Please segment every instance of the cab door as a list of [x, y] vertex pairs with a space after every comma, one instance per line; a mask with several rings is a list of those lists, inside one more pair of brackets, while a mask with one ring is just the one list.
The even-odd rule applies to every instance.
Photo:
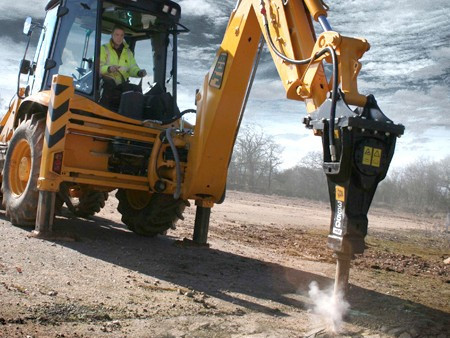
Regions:
[[97, 62], [98, 48], [96, 43], [97, 37], [97, 16], [98, 0], [68, 0], [63, 3], [64, 9], [56, 35], [56, 41], [50, 62], [53, 64], [46, 77], [46, 87], [50, 88], [52, 76], [56, 74], [68, 76], [73, 78], [75, 91], [79, 94], [93, 98], [95, 95], [95, 85], [97, 77]]
[[46, 66], [48, 67], [47, 61], [51, 52], [52, 43], [56, 29], [58, 16], [57, 18], [58, 8], [60, 7], [56, 7], [47, 11], [46, 16], [41, 33], [36, 50], [35, 56], [33, 62], [35, 69], [32, 75], [28, 79], [28, 85], [30, 89], [30, 93], [33, 94], [38, 92], [42, 90], [44, 86], [44, 81], [46, 70]]

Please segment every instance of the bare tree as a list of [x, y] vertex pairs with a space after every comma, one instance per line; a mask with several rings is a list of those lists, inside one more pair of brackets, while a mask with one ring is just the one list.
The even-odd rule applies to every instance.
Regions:
[[267, 182], [268, 180], [268, 184], [267, 188], [269, 193], [271, 193], [272, 183], [274, 174], [282, 163], [281, 157], [279, 157], [283, 150], [283, 148], [279, 145], [274, 142], [271, 137], [268, 140], [266, 152], [266, 163], [267, 167], [266, 171], [268, 175]]
[[278, 194], [300, 197], [315, 200], [328, 200], [328, 196], [326, 178], [322, 168], [322, 156], [320, 152], [310, 152], [300, 160], [298, 164], [292, 168], [285, 170], [277, 175], [277, 186], [276, 190]]
[[230, 163], [228, 183], [230, 187], [258, 192], [270, 192], [272, 185], [274, 174], [279, 166], [282, 162], [280, 158], [282, 147], [275, 143], [271, 137], [265, 135], [261, 127], [257, 126], [247, 126], [243, 127], [239, 134], [235, 147], [231, 163]]
[[392, 171], [385, 180], [381, 184], [375, 196], [374, 202], [386, 206], [403, 209], [415, 213], [424, 213], [447, 212], [450, 205], [450, 156], [440, 161], [433, 162], [423, 159], [419, 160], [403, 168]]
[[[274, 192], [281, 195], [301, 197], [307, 199], [328, 201], [329, 197], [326, 177], [322, 168], [322, 154], [318, 152], [311, 152], [302, 158], [297, 165], [292, 168], [280, 171], [279, 167], [282, 162], [280, 155], [283, 149], [270, 137], [265, 135], [261, 127], [253, 126], [246, 126], [241, 131], [237, 140], [229, 171], [228, 186], [235, 189], [241, 189], [256, 192], [270, 193]], [[440, 161], [418, 160], [413, 163], [402, 168], [390, 171], [386, 179], [379, 184], [374, 200], [374, 204], [385, 207], [407, 210], [414, 213], [445, 213], [450, 212], [450, 156]]]
[[323, 166], [323, 157], [321, 152], [317, 151], [311, 151], [306, 154], [301, 160], [298, 165], [302, 167], [304, 167], [312, 169], [322, 170]]

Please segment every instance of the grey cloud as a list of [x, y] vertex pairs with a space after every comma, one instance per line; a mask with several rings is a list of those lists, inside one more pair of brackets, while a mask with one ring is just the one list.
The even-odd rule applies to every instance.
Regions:
[[2, 4], [0, 6], [0, 20], [8, 20], [23, 19], [27, 16], [31, 16], [35, 19], [41, 19], [46, 15], [44, 10], [49, 0], [33, 0], [32, 3], [28, 0], [29, 1], [2, 1]]
[[212, 39], [216, 39], [216, 35], [208, 33], [203, 33], [203, 36], [207, 39], [211, 40]]
[[430, 138], [426, 137], [419, 137], [415, 139], [417, 143], [426, 143], [430, 141]]
[[[362, 0], [355, 0], [350, 7], [347, 1], [336, 1], [331, 5], [330, 20], [335, 23], [335, 28], [344, 34], [355, 35], [363, 35], [371, 43], [372, 47], [362, 59], [363, 69], [360, 77], [363, 81], [367, 78], [376, 78], [382, 87], [388, 87], [397, 86], [403, 82], [414, 85], [430, 79], [429, 85], [435, 85], [439, 80], [431, 77], [443, 75], [449, 67], [436, 57], [435, 50], [447, 46], [450, 39], [450, 2], [443, 0], [433, 1], [433, 7], [421, 1], [400, 0], [396, 1], [369, 2]], [[355, 8], [361, 8], [361, 10], [352, 12]]]
[[182, 0], [178, 1], [182, 8], [182, 16], [200, 17], [204, 17], [210, 20], [214, 21], [219, 18], [228, 18], [230, 13], [233, 8], [234, 2], [230, 0], [221, 1], [209, 0]]
[[[383, 111], [396, 122], [401, 122], [406, 125], [408, 134], [399, 142], [398, 152], [405, 152], [407, 147], [418, 149], [419, 144], [426, 152], [432, 147], [444, 148], [449, 154], [450, 144], [450, 124], [448, 110], [450, 103], [450, 2], [446, 0], [436, 0], [431, 3], [418, 0], [392, 0], [378, 1], [356, 0], [330, 0], [329, 20], [333, 28], [344, 35], [365, 37], [371, 44], [371, 48], [362, 59], [363, 67], [358, 81], [361, 93], [375, 95]], [[179, 0], [182, 10], [182, 22], [191, 29], [191, 33], [180, 35], [179, 68], [180, 98], [188, 108], [192, 108], [195, 89], [201, 87], [204, 76], [211, 66], [224, 33], [229, 16], [235, 4], [236, 0]], [[263, 126], [267, 125], [266, 130], [284, 142], [285, 147], [294, 142], [294, 132], [273, 132], [274, 124], [277, 130], [288, 129], [293, 125], [300, 130], [300, 135], [308, 135], [309, 131], [303, 130], [300, 121], [305, 112], [304, 103], [286, 100], [283, 87], [266, 46], [249, 103], [245, 119], [250, 123], [260, 122]], [[31, 7], [28, 1], [9, 3], [3, 2], [0, 6], [0, 45], [9, 47], [0, 61], [0, 68], [9, 70], [0, 81], [1, 98], [10, 101], [5, 94], [14, 91], [19, 59], [24, 48], [24, 39], [21, 33], [24, 16], [30, 15], [36, 18], [41, 15], [47, 0], [38, 0]], [[440, 129], [438, 141], [437, 134], [429, 132], [435, 126], [447, 126], [447, 131]], [[422, 140], [407, 136], [421, 133]], [[320, 27], [316, 24], [317, 32], [321, 32]], [[288, 147], [285, 152], [294, 151]], [[8, 36], [9, 40], [1, 39]]]
[[286, 95], [281, 81], [267, 80], [268, 79], [260, 80], [258, 79], [254, 84], [252, 90], [252, 99], [259, 100], [267, 101], [280, 100], [284, 100]]
[[384, 100], [387, 106], [396, 111], [397, 116], [411, 122], [410, 123], [411, 128], [415, 125], [420, 129], [426, 128], [428, 123], [433, 123], [437, 121], [446, 124], [450, 124], [450, 116], [447, 112], [450, 105], [450, 95], [448, 87], [444, 86], [434, 86], [425, 91], [406, 89], [399, 90], [388, 97], [384, 97], [380, 100]]
[[275, 139], [282, 143], [283, 140], [290, 141], [298, 141], [301, 139], [306, 138], [309, 136], [307, 135], [302, 135], [291, 133], [288, 133], [284, 134], [278, 134], [274, 135]]

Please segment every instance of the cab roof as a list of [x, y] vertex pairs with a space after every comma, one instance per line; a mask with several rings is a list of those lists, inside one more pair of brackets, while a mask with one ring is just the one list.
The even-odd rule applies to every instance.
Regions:
[[[180, 5], [170, 0], [110, 0], [109, 2], [116, 4], [124, 8], [145, 13], [149, 13], [169, 22], [178, 23], [180, 19], [181, 15], [181, 9]], [[77, 2], [80, 0], [51, 0], [46, 4], [45, 10], [47, 11], [55, 7], [61, 3], [70, 2]], [[99, 2], [101, 0], [96, 0]]]

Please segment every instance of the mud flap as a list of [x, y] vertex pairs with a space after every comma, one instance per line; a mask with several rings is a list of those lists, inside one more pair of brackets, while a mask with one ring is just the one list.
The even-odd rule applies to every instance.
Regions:
[[364, 108], [358, 108], [354, 111], [349, 108], [341, 98], [337, 103], [334, 133], [334, 141], [336, 148], [337, 161], [332, 162], [329, 147], [330, 142], [328, 129], [330, 116], [331, 100], [327, 100], [317, 111], [305, 119], [306, 126], [322, 136], [323, 148], [323, 166], [327, 179], [332, 214], [328, 242], [328, 246], [338, 253], [349, 255], [364, 253], [366, 237], [368, 226], [367, 214], [379, 182], [385, 178], [395, 149], [396, 138], [404, 133], [404, 126], [395, 124], [382, 113], [378, 106], [374, 97], [370, 95]]

